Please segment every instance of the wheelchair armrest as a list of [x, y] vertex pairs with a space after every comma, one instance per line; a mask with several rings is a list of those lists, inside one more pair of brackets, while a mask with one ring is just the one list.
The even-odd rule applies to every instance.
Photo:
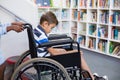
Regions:
[[62, 39], [71, 38], [69, 37], [65, 34], [50, 34], [48, 37], [49, 40], [60, 39]]
[[65, 40], [61, 40], [55, 41], [50, 41], [46, 43], [40, 44], [39, 43], [38, 48], [45, 47], [49, 47], [57, 45], [62, 45], [67, 44], [75, 42], [74, 41], [70, 39], [68, 40], [69, 39]]

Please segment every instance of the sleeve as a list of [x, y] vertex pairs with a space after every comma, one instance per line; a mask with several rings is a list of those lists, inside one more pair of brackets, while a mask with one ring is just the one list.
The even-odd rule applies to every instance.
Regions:
[[6, 34], [7, 32], [7, 26], [10, 26], [12, 24], [8, 23], [6, 24], [0, 24], [0, 35]]
[[45, 34], [45, 33], [41, 31], [41, 32], [35, 29], [34, 30], [34, 37], [37, 44], [40, 44], [48, 42], [48, 38]]

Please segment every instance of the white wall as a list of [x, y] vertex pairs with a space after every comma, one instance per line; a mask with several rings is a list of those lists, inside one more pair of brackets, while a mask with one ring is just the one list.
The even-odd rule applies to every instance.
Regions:
[[[9, 32], [5, 35], [1, 36], [0, 47], [2, 50], [4, 57], [7, 58], [11, 56], [18, 55], [19, 55], [25, 51], [28, 50], [28, 42], [27, 38], [28, 39], [27, 35], [26, 30], [20, 33], [17, 33], [13, 31]], [[26, 0], [0, 0], [0, 5], [1, 5], [8, 9], [12, 12], [18, 16], [22, 18], [33, 25], [35, 26], [39, 23], [38, 22], [37, 7], [34, 5], [30, 3]], [[5, 23], [9, 22], [13, 22], [15, 19], [15, 17], [6, 12], [4, 12], [4, 11], [0, 9], [0, 22]]]
[[[9, 32], [5, 35], [1, 36], [1, 39], [0, 46], [3, 53], [3, 56], [6, 58], [11, 57], [9, 56], [19, 55], [24, 52], [24, 51], [28, 49], [28, 43], [27, 38], [26, 31], [20, 32], [22, 33], [17, 33], [13, 31]], [[0, 10], [0, 22], [2, 23], [13, 22], [14, 21], [14, 17], [11, 16], [7, 14]]]
[[0, 0], [0, 5], [4, 6], [4, 7], [12, 12], [26, 21], [30, 23], [34, 26], [36, 26], [38, 23], [38, 10], [36, 5], [35, 5], [31, 2], [29, 1], [31, 0]]

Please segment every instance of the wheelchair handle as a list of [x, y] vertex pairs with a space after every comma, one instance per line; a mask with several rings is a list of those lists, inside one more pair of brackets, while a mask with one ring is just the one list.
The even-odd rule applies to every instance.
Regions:
[[23, 24], [23, 28], [26, 29], [27, 28], [28, 29], [32, 29], [32, 25], [28, 23], [24, 23], [26, 24]]

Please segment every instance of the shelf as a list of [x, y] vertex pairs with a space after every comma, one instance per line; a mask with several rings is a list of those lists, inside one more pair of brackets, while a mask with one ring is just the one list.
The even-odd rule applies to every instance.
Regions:
[[100, 37], [97, 38], [99, 39], [108, 40], [108, 38]]
[[[113, 55], [99, 51], [100, 50], [96, 50], [84, 47], [85, 46], [81, 46], [79, 47], [90, 51], [97, 52], [99, 54], [100, 54], [112, 57], [120, 59], [120, 56]], [[96, 53], [95, 52], [95, 54], [96, 54]]]
[[110, 39], [110, 41], [120, 43], [120, 40]]
[[[112, 42], [114, 46], [113, 51], [116, 46], [116, 44], [119, 44], [120, 42], [120, 40], [116, 40], [119, 39], [120, 33], [120, 26], [119, 28], [120, 24], [120, 6], [115, 4], [111, 1], [118, 1], [116, 0], [88, 0], [88, 2], [84, 2], [84, 3], [82, 6], [82, 1], [86, 1], [84, 0], [79, 0], [81, 3], [81, 7], [80, 5], [78, 9], [80, 11], [80, 15], [86, 14], [85, 15], [85, 21], [84, 18], [80, 16], [80, 20], [78, 22], [78, 26], [79, 24], [78, 29], [79, 29], [78, 32], [79, 33], [78, 36], [78, 41], [79, 39], [79, 35], [84, 36], [86, 40], [85, 39], [86, 43], [85, 41], [85, 46], [82, 46], [82, 48], [92, 51], [93, 51], [110, 56], [120, 58], [120, 57], [109, 53], [110, 47], [110, 43]], [[80, 30], [84, 30], [83, 29], [85, 26], [86, 32], [84, 34], [80, 33]], [[101, 49], [105, 47], [105, 50], [101, 50]], [[100, 48], [100, 45], [105, 46]], [[111, 40], [111, 35], [114, 38], [112, 39]], [[84, 5], [85, 4], [87, 3], [87, 5]], [[119, 8], [115, 7], [118, 6]], [[106, 44], [106, 46], [103, 45]], [[89, 2], [92, 1], [94, 2]], [[94, 49], [93, 47], [94, 44]]]
[[99, 10], [109, 10], [109, 8], [99, 8]]
[[[116, 39], [120, 39], [120, 10], [120, 6], [116, 4], [112, 1], [118, 1], [116, 0], [69, 0], [70, 2], [68, 2], [68, 4], [64, 1], [68, 1], [68, 0], [60, 0], [57, 1], [53, 0], [55, 1], [52, 7], [40, 7], [38, 8], [42, 13], [50, 10], [55, 13], [59, 21], [59, 24], [56, 29], [53, 30], [53, 33], [57, 33], [59, 34], [64, 33], [70, 35], [72, 38], [80, 43], [81, 47], [82, 48], [102, 54], [114, 57], [120, 59], [120, 56], [113, 55], [111, 51], [111, 54], [109, 51], [111, 46], [111, 42], [115, 49], [117, 43], [118, 45], [120, 42], [120, 40], [116, 40]], [[105, 48], [105, 50], [100, 50], [103, 48]], [[60, 4], [61, 3], [65, 3], [64, 5]], [[105, 47], [100, 47], [100, 45], [104, 46]], [[58, 5], [54, 4], [57, 3]], [[106, 46], [104, 45], [105, 43], [106, 45]], [[76, 2], [77, 1], [79, 2]], [[93, 2], [90, 2], [91, 1]], [[59, 5], [61, 6], [58, 6]], [[55, 7], [56, 6], [58, 7]]]
[[120, 11], [120, 8], [111, 8], [111, 10], [113, 10]]

